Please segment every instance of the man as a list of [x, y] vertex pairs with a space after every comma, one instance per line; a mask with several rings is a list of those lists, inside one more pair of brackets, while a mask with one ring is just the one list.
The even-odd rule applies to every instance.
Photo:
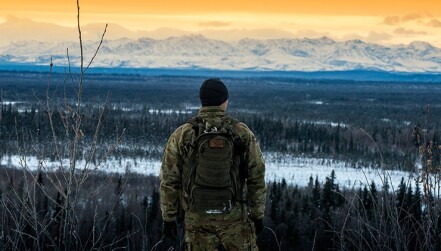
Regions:
[[163, 234], [169, 238], [176, 238], [177, 230], [176, 218], [182, 208], [185, 228], [185, 250], [216, 250], [221, 243], [228, 250], [257, 250], [256, 235], [263, 230], [263, 221], [267, 188], [264, 180], [265, 172], [265, 165], [260, 148], [253, 133], [244, 123], [239, 122], [225, 113], [228, 103], [228, 91], [222, 80], [215, 78], [205, 80], [200, 88], [199, 94], [202, 106], [197, 117], [182, 125], [170, 136], [164, 152], [160, 176], [160, 196], [163, 221]]

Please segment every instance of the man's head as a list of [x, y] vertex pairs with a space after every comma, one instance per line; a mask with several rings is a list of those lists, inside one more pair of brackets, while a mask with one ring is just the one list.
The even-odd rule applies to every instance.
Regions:
[[220, 79], [216, 78], [211, 78], [204, 81], [200, 88], [200, 91], [199, 96], [203, 107], [204, 106], [219, 106], [223, 104], [227, 101], [229, 96], [227, 87], [224, 84]]

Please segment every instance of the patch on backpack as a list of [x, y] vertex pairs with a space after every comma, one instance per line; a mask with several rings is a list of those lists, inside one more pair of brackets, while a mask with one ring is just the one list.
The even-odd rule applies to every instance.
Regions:
[[209, 147], [212, 148], [224, 148], [224, 141], [223, 139], [215, 138], [214, 138], [209, 141]]

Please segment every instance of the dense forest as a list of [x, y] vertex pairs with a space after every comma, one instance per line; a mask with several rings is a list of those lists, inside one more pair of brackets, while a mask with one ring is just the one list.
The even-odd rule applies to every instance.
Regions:
[[[286, 79], [245, 78], [241, 79], [224, 79], [230, 90], [230, 100], [229, 113], [246, 123], [255, 133], [264, 152], [277, 152], [303, 156], [328, 157], [345, 161], [356, 167], [370, 166], [413, 171], [418, 152], [415, 146], [414, 128], [428, 128], [427, 136], [436, 144], [441, 141], [439, 132], [441, 111], [439, 95], [433, 95], [441, 86], [435, 83], [409, 83], [329, 81]], [[93, 75], [93, 80], [84, 87], [82, 129], [85, 135], [94, 135], [97, 120], [102, 112], [103, 121], [99, 134], [99, 140], [101, 145], [112, 145], [118, 136], [123, 134], [123, 139], [111, 153], [117, 158], [137, 157], [160, 159], [166, 140], [175, 128], [197, 114], [199, 104], [198, 89], [204, 78], [186, 77], [155, 77], [112, 75]], [[53, 156], [53, 148], [47, 145], [52, 139], [52, 128], [48, 121], [47, 95], [55, 106], [73, 101], [62, 98], [76, 93], [74, 88], [69, 87], [61, 74], [53, 76], [51, 85], [45, 84], [48, 80], [46, 74], [2, 72], [1, 79], [2, 101], [0, 105], [0, 144], [6, 147], [0, 149], [0, 157], [23, 152], [44, 157]], [[54, 129], [60, 134], [64, 129], [59, 111], [54, 110], [52, 116]], [[34, 152], [27, 142], [36, 142], [39, 153]], [[97, 155], [104, 154], [107, 148], [100, 148]]]
[[[37, 156], [39, 161], [37, 171], [31, 171], [25, 158], [21, 158], [21, 169], [12, 168], [7, 163], [0, 167], [0, 250], [111, 250], [120, 249], [143, 250], [163, 250], [178, 249], [177, 244], [162, 238], [157, 176], [147, 176], [125, 171], [113, 174], [98, 172], [94, 167], [109, 158], [121, 159], [139, 157], [159, 161], [166, 141], [175, 128], [197, 114], [199, 105], [198, 90], [204, 78], [171, 76], [88, 75], [89, 81], [80, 87], [75, 84], [78, 80], [76, 75], [6, 72], [0, 72], [0, 160], [14, 156]], [[441, 85], [434, 83], [406, 83], [311, 80], [283, 78], [227, 78], [223, 79], [230, 91], [229, 113], [246, 123], [255, 133], [264, 152], [277, 153], [283, 163], [283, 156], [303, 156], [343, 160], [355, 168], [370, 167], [417, 171], [417, 179], [403, 179], [398, 187], [389, 187], [388, 177], [383, 177], [383, 182], [355, 189], [341, 188], [335, 182], [336, 176], [332, 168], [324, 181], [311, 176], [307, 187], [288, 185], [286, 180], [269, 182], [264, 232], [257, 238], [260, 250], [437, 250], [441, 248], [439, 172], [441, 168], [440, 125], [441, 105], [439, 93]], [[46, 159], [59, 163], [59, 168], [51, 172], [45, 172]]]

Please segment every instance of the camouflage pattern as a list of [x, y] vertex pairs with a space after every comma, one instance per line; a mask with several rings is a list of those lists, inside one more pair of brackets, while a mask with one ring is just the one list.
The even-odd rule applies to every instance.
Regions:
[[205, 224], [189, 225], [187, 224], [185, 228], [185, 250], [216, 250], [220, 243], [222, 243], [226, 250], [232, 251], [239, 250], [258, 250], [256, 243], [255, 231], [254, 224], [248, 220], [246, 223], [241, 220], [226, 223], [220, 222], [221, 223], [213, 222]]
[[[201, 227], [203, 233], [207, 233], [207, 238], [211, 240], [209, 236], [215, 234], [214, 229], [219, 232], [223, 228], [237, 230], [233, 223], [238, 222], [242, 220], [242, 229], [247, 219], [243, 219], [242, 208], [240, 203], [236, 203], [230, 212], [225, 214], [199, 215], [188, 211], [187, 201], [188, 195], [183, 192], [183, 180], [189, 172], [189, 165], [187, 156], [191, 154], [192, 148], [189, 143], [194, 142], [197, 136], [190, 123], [186, 123], [179, 127], [175, 131], [170, 137], [164, 151], [160, 175], [160, 202], [162, 213], [163, 221], [175, 221], [178, 214], [179, 208], [182, 207], [185, 213], [186, 235], [186, 239], [191, 243], [188, 245], [195, 245], [192, 240], [193, 236], [199, 237], [200, 231], [195, 230]], [[247, 145], [247, 151], [245, 154], [245, 161], [248, 168], [248, 173], [247, 184], [249, 205], [247, 205], [247, 211], [246, 215], [253, 219], [260, 219], [264, 217], [266, 195], [265, 170], [264, 160], [259, 146], [254, 135], [248, 127], [243, 123], [238, 122], [235, 128], [240, 138]], [[226, 116], [226, 112], [220, 106], [209, 106], [200, 108], [199, 116], [210, 123], [216, 124]], [[248, 232], [247, 238], [253, 241], [254, 231]], [[194, 250], [200, 250], [195, 246]]]

